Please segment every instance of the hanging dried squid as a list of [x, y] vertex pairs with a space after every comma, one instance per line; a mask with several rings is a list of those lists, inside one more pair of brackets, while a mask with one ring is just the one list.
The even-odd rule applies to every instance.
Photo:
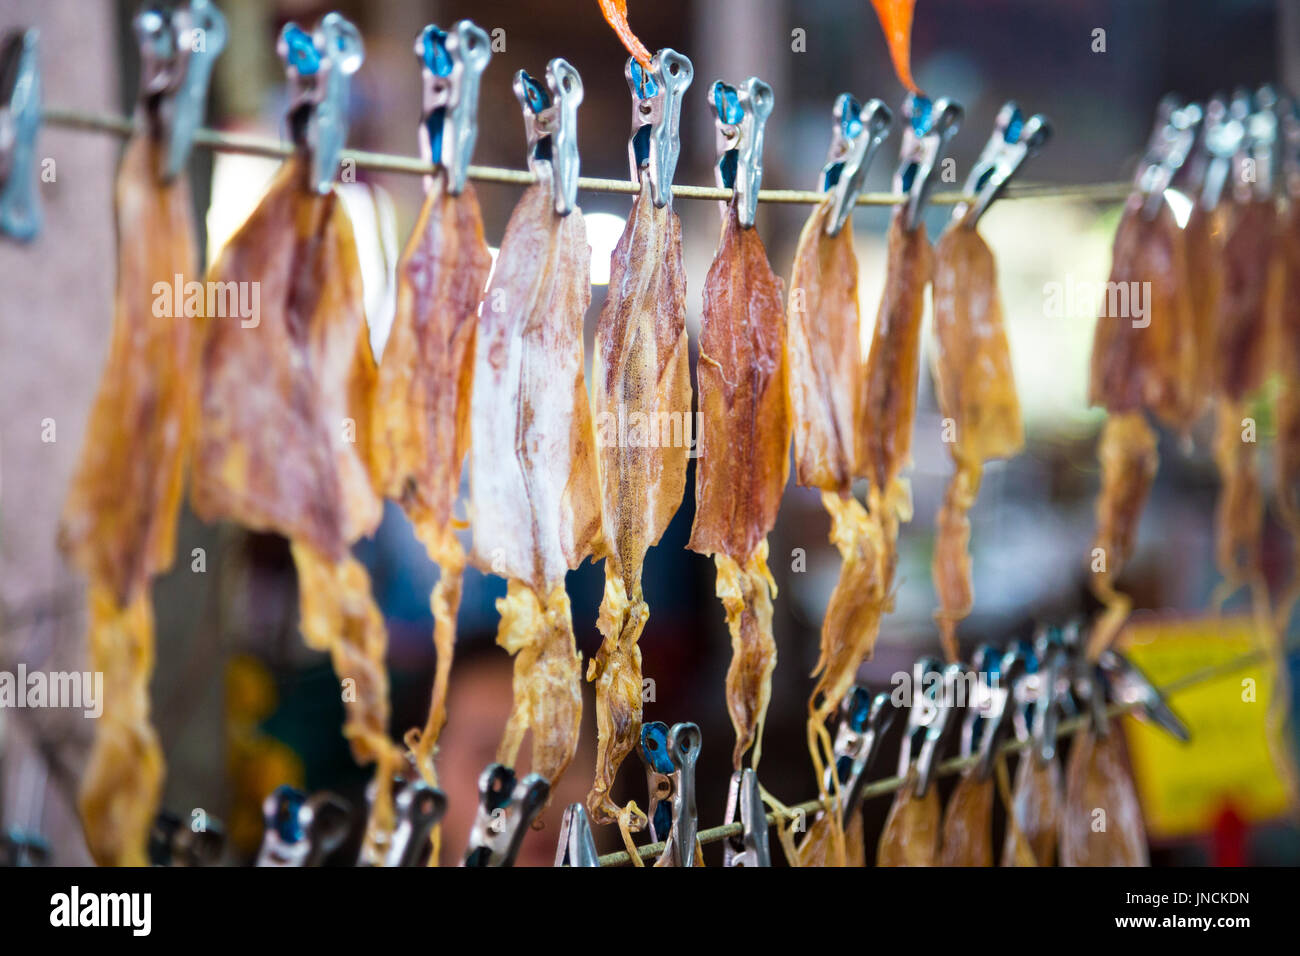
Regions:
[[[628, 145], [632, 174], [641, 187], [625, 229], [611, 257], [609, 292], [597, 325], [593, 371], [600, 488], [607, 551], [605, 592], [597, 622], [604, 641], [588, 667], [587, 679], [596, 684], [598, 737], [595, 779], [586, 803], [596, 823], [616, 822], [620, 809], [609, 794], [619, 766], [638, 743], [642, 709], [641, 655], [637, 643], [650, 611], [642, 595], [641, 574], [647, 550], [658, 541], [679, 506], [685, 485], [691, 405], [680, 223], [671, 206], [671, 183], [679, 147], [677, 138], [681, 99], [693, 76], [689, 59], [666, 48], [655, 54], [647, 70], [631, 59], [625, 71], [633, 97], [634, 136]], [[637, 829], [645, 824], [639, 811], [631, 820]]]
[[[189, 286], [200, 270], [191, 195], [185, 170], [196, 111], [202, 111], [211, 63], [224, 46], [225, 26], [221, 14], [202, 0], [194, 0], [166, 17], [143, 12], [133, 21], [143, 58], [141, 90], [133, 131], [121, 158], [114, 195], [119, 251], [109, 351], [61, 518], [59, 542], [73, 564], [89, 578], [89, 668], [104, 675], [104, 706], [77, 800], [91, 856], [101, 865], [147, 865], [147, 842], [162, 793], [164, 759], [158, 736], [151, 723], [149, 687], [154, 661], [154, 624], [150, 590], [152, 579], [172, 566], [185, 467], [193, 435], [199, 309]], [[179, 40], [198, 26], [208, 32], [206, 50], [191, 54]], [[15, 48], [16, 55], [36, 57], [35, 41]]]
[[540, 181], [525, 192], [509, 221], [481, 314], [474, 371], [470, 492], [475, 564], [509, 579], [508, 596], [497, 603], [502, 616], [497, 641], [515, 656], [514, 705], [496, 760], [514, 767], [525, 731], [532, 731], [532, 771], [546, 777], [553, 789], [576, 751], [582, 707], [581, 670], [564, 583], [565, 573], [602, 548], [601, 509], [594, 433], [584, 378], [583, 317], [590, 300], [590, 254], [582, 212], [575, 203], [577, 178], [576, 109], [582, 98], [581, 78], [567, 62], [556, 58], [546, 69], [548, 90], [521, 70], [514, 81], [528, 131], [530, 165]]
[[[376, 795], [362, 853], [379, 859], [396, 823], [390, 796], [393, 775], [405, 767], [405, 754], [388, 736], [389, 713], [384, 621], [372, 599], [368, 574], [350, 552], [351, 544], [377, 527], [382, 507], [371, 482], [371, 421], [376, 371], [368, 335], [358, 258], [351, 223], [333, 183], [340, 143], [320, 137], [321, 111], [342, 109], [347, 77], [361, 65], [360, 38], [352, 24], [332, 13], [310, 34], [291, 23], [282, 30], [280, 46], [296, 94], [289, 114], [298, 150], [283, 163], [258, 206], [222, 250], [208, 273], [208, 283], [249, 283], [259, 291], [256, 317], [207, 315], [200, 364], [201, 395], [194, 456], [192, 505], [204, 521], [230, 520], [253, 530], [276, 532], [289, 539], [299, 578], [301, 629], [307, 646], [330, 653], [339, 680], [346, 682], [344, 733], [358, 762], [374, 762]], [[340, 84], [321, 99], [313, 81], [325, 58]]]
[[1104, 407], [1108, 414], [1099, 446], [1102, 480], [1096, 507], [1097, 527], [1089, 562], [1092, 591], [1106, 608], [1090, 637], [1089, 654], [1095, 656], [1112, 642], [1127, 619], [1132, 602], [1114, 585], [1135, 549], [1138, 523], [1159, 464], [1156, 435], [1146, 417], [1147, 413], [1185, 432], [1199, 412], [1195, 378], [1199, 361], [1188, 284], [1188, 260], [1183, 236], [1163, 193], [1191, 147], [1196, 117], [1172, 99], [1163, 100], [1149, 151], [1138, 174], [1137, 187], [1127, 200], [1114, 242], [1111, 272], [1094, 334], [1089, 391], [1090, 403]]
[[419, 136], [422, 153], [438, 167], [425, 181], [425, 199], [397, 267], [397, 309], [380, 364], [374, 404], [374, 464], [377, 486], [383, 495], [398, 502], [440, 574], [430, 599], [434, 620], [435, 674], [426, 726], [408, 731], [405, 739], [419, 774], [431, 785], [437, 784], [434, 756], [446, 715], [446, 701], [466, 557], [456, 532], [461, 526], [454, 513], [463, 465], [470, 448], [471, 402], [478, 310], [492, 265], [476, 194], [466, 175], [475, 140], [478, 82], [491, 56], [487, 34], [469, 21], [459, 21], [449, 32], [426, 26], [415, 43], [424, 78], [425, 101]]
[[718, 127], [719, 184], [735, 192], [724, 208], [721, 241], [706, 280], [697, 377], [702, 420], [696, 476], [696, 513], [688, 548], [714, 557], [717, 568], [716, 590], [726, 612], [733, 654], [726, 681], [727, 706], [736, 736], [732, 766], [739, 772], [745, 752], [753, 747], [752, 765], [757, 765], [777, 652], [771, 624], [776, 587], [767, 565], [767, 535], [774, 525], [788, 473], [791, 420], [781, 280], [773, 274], [765, 249], [753, 225], [760, 181], [763, 125], [772, 105], [771, 88], [753, 77], [739, 88], [716, 82], [710, 96]]
[[958, 658], [957, 625], [970, 613], [973, 603], [968, 513], [978, 494], [985, 460], [1014, 457], [1023, 447], [1023, 428], [1004, 325], [994, 255], [977, 230], [978, 220], [1025, 159], [1047, 142], [1051, 129], [1040, 115], [1025, 120], [1014, 103], [1007, 103], [999, 114], [997, 125], [965, 188], [967, 194], [977, 197], [972, 205], [959, 205], [936, 247], [933, 296], [936, 349], [934, 371], [944, 433], [955, 467], [938, 516], [932, 574], [940, 605], [935, 615], [948, 660]]

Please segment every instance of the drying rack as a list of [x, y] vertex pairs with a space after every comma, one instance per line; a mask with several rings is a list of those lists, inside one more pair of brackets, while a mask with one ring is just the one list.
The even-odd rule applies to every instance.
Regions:
[[[1123, 181], [1068, 186], [1013, 184], [1004, 190], [999, 199], [1071, 199], [1101, 203], [1122, 201], [1134, 188]], [[194, 134], [193, 145], [214, 151], [283, 159], [293, 154], [294, 145], [267, 137], [201, 128]], [[125, 139], [136, 130], [131, 118], [118, 114], [97, 113], [59, 107], [46, 107], [41, 114], [45, 126], [110, 135]], [[343, 148], [339, 158], [360, 168], [381, 172], [423, 176], [436, 172], [438, 165], [416, 157]], [[1186, 675], [1160, 688], [1161, 694], [1171, 694], [1269, 660], [1269, 655], [1262, 649]], [[467, 176], [474, 181], [525, 186], [538, 181], [531, 171], [470, 164]], [[763, 203], [816, 205], [824, 201], [828, 194], [815, 190], [761, 189], [756, 198]], [[630, 180], [579, 177], [578, 188], [586, 192], [636, 195], [641, 187]], [[699, 200], [728, 201], [732, 196], [732, 189], [674, 183], [672, 196]], [[697, 837], [700, 844], [711, 844], [743, 833], [743, 823], [738, 822], [699, 830]], [[867, 783], [863, 788], [863, 799], [893, 793], [904, 784], [901, 777], [892, 776]], [[889, 206], [901, 204], [906, 198], [895, 193], [863, 192], [854, 201], [859, 206]], [[978, 755], [945, 760], [935, 769], [938, 776], [956, 775], [978, 762]], [[928, 201], [938, 205], [954, 205], [975, 198], [951, 189], [933, 194]], [[1081, 716], [1062, 721], [1057, 730], [1057, 739], [1070, 737], [1086, 727], [1089, 718]], [[599, 866], [617, 866], [632, 863], [632, 854], [624, 850], [599, 856]], [[790, 813], [812, 814], [825, 808], [820, 798], [789, 806]], [[655, 842], [635, 848], [640, 859], [654, 859], [664, 851], [664, 842]], [[1016, 740], [1004, 743], [997, 751], [1001, 757], [1025, 750], [1029, 742]], [[1139, 704], [1112, 703], [1106, 712], [1113, 717], [1134, 710]], [[768, 826], [779, 824], [784, 814], [775, 811], [766, 815]]]
[[[1129, 183], [1110, 182], [1069, 186], [1008, 184], [1000, 199], [1030, 199], [1067, 198], [1098, 202], [1121, 201], [1133, 190]], [[193, 145], [211, 150], [281, 159], [293, 154], [294, 145], [263, 136], [227, 133], [203, 127], [195, 132]], [[43, 123], [48, 126], [103, 133], [124, 138], [136, 130], [131, 118], [121, 115], [95, 113], [49, 106], [42, 111]], [[343, 148], [339, 159], [375, 171], [424, 176], [434, 173], [439, 166], [416, 157]], [[532, 171], [469, 165], [468, 178], [481, 182], [521, 185], [529, 185], [538, 181]], [[763, 189], [758, 192], [758, 202], [815, 205], [824, 201], [829, 194], [815, 190]], [[637, 194], [641, 187], [632, 181], [579, 177], [578, 188], [587, 192]], [[732, 197], [732, 189], [673, 183], [672, 196], [691, 199], [725, 201]], [[856, 205], [887, 206], [903, 203], [904, 197], [894, 193], [864, 193], [858, 194]], [[975, 198], [958, 191], [935, 192], [927, 202], [950, 206]]]

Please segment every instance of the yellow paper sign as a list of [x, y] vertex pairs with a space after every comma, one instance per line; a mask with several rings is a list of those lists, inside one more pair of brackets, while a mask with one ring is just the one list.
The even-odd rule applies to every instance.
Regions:
[[[1227, 806], [1248, 823], [1280, 816], [1286, 810], [1286, 792], [1270, 754], [1267, 735], [1267, 710], [1273, 683], [1268, 668], [1260, 662], [1169, 694], [1169, 704], [1191, 731], [1191, 741], [1184, 745], [1160, 728], [1131, 716], [1123, 718], [1134, 774], [1150, 838], [1182, 837], [1207, 832]], [[1201, 670], [1221, 665], [1259, 649], [1250, 617], [1176, 619], [1135, 617], [1126, 628], [1121, 645], [1128, 657], [1159, 687]]]

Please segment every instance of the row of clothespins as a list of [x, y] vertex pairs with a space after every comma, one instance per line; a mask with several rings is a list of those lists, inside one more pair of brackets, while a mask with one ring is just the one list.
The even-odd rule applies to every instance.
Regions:
[[[1215, 95], [1203, 104], [1168, 94], [1160, 101], [1147, 150], [1135, 176], [1135, 190], [1145, 198], [1143, 210], [1146, 219], [1154, 219], [1171, 190], [1213, 212], [1226, 197], [1242, 201], [1265, 201], [1281, 196], [1300, 197], [1300, 103], [1266, 83], [1254, 91], [1240, 87], [1230, 95]], [[1224, 195], [1229, 188], [1235, 196]]]
[[[1149, 679], [1120, 652], [1107, 651], [1093, 664], [1085, 656], [1077, 626], [1043, 629], [1034, 641], [1017, 641], [1003, 651], [989, 644], [977, 649], [970, 667], [925, 656], [914, 663], [908, 691], [874, 693], [859, 684], [844, 700], [834, 738], [834, 763], [827, 768], [824, 789], [835, 796], [817, 813], [836, 813], [843, 827], [862, 806], [870, 772], [897, 717], [907, 711], [897, 763], [897, 777], [920, 798], [927, 792], [961, 711], [958, 754], [970, 762], [969, 771], [986, 780], [993, 772], [995, 758], [1012, 736], [1020, 743], [1021, 758], [1043, 765], [1057, 759], [1061, 720], [1083, 716], [1091, 733], [1102, 738], [1112, 730], [1107, 712], [1117, 704], [1186, 741], [1190, 732]], [[651, 722], [642, 727], [639, 751], [647, 776], [649, 844], [664, 843], [657, 862], [667, 866], [695, 866], [697, 855], [696, 764], [703, 744], [697, 724]], [[354, 821], [348, 802], [330, 792], [308, 794], [284, 785], [268, 796], [263, 807], [265, 828], [257, 866], [319, 866], [348, 841]], [[468, 867], [510, 867], [549, 795], [549, 782], [535, 773], [518, 780], [511, 769], [492, 763], [481, 773], [475, 822], [462, 861]], [[360, 859], [359, 865], [422, 866], [428, 862], [431, 833], [446, 812], [446, 795], [427, 784], [398, 778], [393, 783], [398, 824], [382, 859]], [[770, 867], [769, 817], [753, 769], [732, 774], [724, 817], [723, 866]], [[205, 817], [201, 829], [165, 811], [156, 820], [149, 851], [155, 865], [196, 866], [216, 863], [224, 848], [220, 823]], [[565, 808], [554, 865], [588, 867], [600, 865], [590, 823], [581, 803]], [[46, 852], [38, 839], [9, 836], [0, 859], [11, 865], [45, 862]]]
[[[153, 132], [168, 143], [160, 175], [167, 181], [182, 172], [202, 122], [213, 62], [227, 41], [224, 18], [208, 0], [191, 0], [171, 11], [146, 10], [134, 19], [142, 63], [141, 98], [149, 121], [164, 127]], [[291, 87], [287, 123], [295, 147], [311, 156], [311, 183], [321, 194], [333, 188], [347, 136], [349, 84], [365, 58], [357, 27], [331, 12], [310, 33], [291, 22], [282, 29], [277, 45]], [[423, 159], [444, 169], [449, 193], [461, 193], [470, 174], [470, 160], [477, 137], [479, 86], [492, 52], [488, 34], [464, 19], [445, 31], [431, 25], [422, 30], [415, 47], [423, 72], [423, 111], [418, 134]], [[41, 229], [36, 142], [42, 115], [37, 31], [11, 33], [0, 49], [0, 234], [23, 241], [33, 239]], [[666, 48], [655, 55], [647, 69], [630, 57], [625, 70], [633, 101], [629, 157], [634, 183], [645, 173], [655, 205], [670, 204], [680, 147], [680, 102], [694, 75], [690, 59]], [[579, 178], [576, 113], [584, 95], [581, 77], [569, 63], [557, 57], [548, 64], [545, 85], [521, 69], [514, 77], [514, 91], [524, 111], [530, 171], [553, 178], [557, 211], [563, 214], [575, 207]], [[734, 194], [742, 225], [753, 225], [763, 170], [764, 126], [773, 106], [772, 89], [753, 76], [738, 86], [715, 82], [708, 97], [717, 125], [716, 185]], [[834, 102], [832, 146], [818, 184], [834, 205], [826, 227], [832, 235], [842, 229], [859, 197], [869, 164], [894, 121], [890, 110], [877, 98], [863, 104], [845, 92]], [[893, 183], [909, 223], [919, 217], [946, 145], [963, 120], [960, 104], [910, 93], [904, 102], [901, 158]], [[970, 202], [961, 213], [976, 220], [1003, 189], [1021, 163], [1047, 141], [1052, 131], [1041, 115], [1025, 119], [1014, 104], [1006, 104], [985, 152], [965, 183]]]

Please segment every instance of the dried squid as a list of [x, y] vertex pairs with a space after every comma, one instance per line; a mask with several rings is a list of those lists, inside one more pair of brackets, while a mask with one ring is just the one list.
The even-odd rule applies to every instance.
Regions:
[[1113, 727], [1104, 736], [1091, 729], [1079, 734], [1072, 745], [1066, 774], [1065, 795], [1060, 817], [1060, 856], [1062, 866], [1149, 866], [1146, 836], [1141, 810], [1118, 730]]
[[733, 654], [726, 681], [727, 706], [736, 736], [732, 766], [740, 771], [745, 752], [753, 747], [752, 764], [757, 765], [777, 650], [772, 630], [774, 583], [766, 563], [768, 551], [766, 537], [774, 525], [788, 473], [791, 421], [781, 280], [775, 276], [752, 220], [762, 158], [752, 150], [755, 140], [761, 150], [762, 123], [771, 107], [771, 89], [753, 78], [740, 90], [715, 83], [713, 106], [719, 122], [721, 163], [734, 149], [739, 169], [726, 186], [734, 186], [735, 196], [724, 208], [721, 242], [706, 280], [697, 375], [702, 422], [696, 476], [696, 513], [688, 548], [714, 557], [717, 568], [716, 591], [725, 608]]
[[960, 205], [936, 246], [933, 296], [936, 343], [935, 378], [944, 432], [955, 467], [939, 513], [932, 574], [940, 605], [936, 615], [946, 656], [951, 660], [958, 658], [957, 624], [969, 614], [973, 603], [968, 515], [979, 489], [985, 460], [1012, 457], [1023, 448], [1023, 428], [1006, 336], [993, 253], [977, 231], [977, 221], [1023, 160], [1045, 142], [1051, 131], [1040, 115], [1025, 121], [1013, 102], [1003, 107], [995, 130], [967, 184], [966, 192], [977, 197], [972, 206]]
[[[427, 26], [415, 47], [422, 60], [426, 87], [426, 115], [420, 131], [422, 152], [440, 165], [425, 181], [425, 198], [397, 268], [396, 312], [379, 368], [374, 404], [374, 470], [379, 493], [399, 503], [440, 574], [431, 596], [436, 664], [430, 707], [424, 728], [409, 730], [405, 739], [419, 774], [431, 785], [438, 783], [434, 762], [438, 739], [446, 718], [446, 700], [466, 556], [455, 532], [459, 526], [454, 513], [463, 465], [470, 447], [470, 407], [478, 310], [491, 266], [476, 194], [466, 178], [477, 99], [477, 80], [491, 56], [486, 34], [468, 21], [460, 21], [449, 34]], [[439, 74], [438, 67], [450, 69], [450, 77]]]
[[[172, 566], [177, 517], [193, 430], [198, 309], [188, 309], [184, 283], [198, 276], [200, 268], [186, 164], [190, 144], [184, 120], [174, 122], [172, 110], [201, 111], [209, 66], [224, 44], [224, 18], [201, 0], [196, 0], [165, 19], [141, 14], [134, 23], [145, 59], [135, 131], [126, 144], [117, 175], [114, 199], [119, 252], [109, 352], [61, 519], [59, 538], [62, 549], [89, 580], [89, 668], [104, 675], [106, 701], [80, 790], [79, 807], [90, 853], [100, 865], [147, 865], [146, 845], [161, 796], [164, 762], [158, 736], [150, 722], [149, 684], [154, 664], [154, 626], [150, 590], [152, 579]], [[156, 45], [174, 50], [177, 39], [198, 23], [209, 33], [204, 53], [157, 58]], [[171, 102], [186, 83], [191, 97]]]
[[[344, 689], [345, 732], [357, 761], [376, 763], [376, 793], [363, 854], [380, 857], [395, 824], [390, 792], [393, 775], [405, 767], [405, 754], [388, 736], [389, 715], [384, 623], [371, 595], [369, 577], [350, 552], [351, 544], [377, 527], [382, 505], [371, 483], [371, 423], [376, 371], [368, 335], [358, 258], [351, 223], [332, 182], [336, 162], [311, 148], [312, 106], [303, 103], [291, 115], [299, 148], [281, 167], [258, 206], [222, 250], [209, 271], [208, 283], [250, 283], [259, 290], [259, 313], [251, 318], [207, 315], [200, 363], [201, 395], [194, 456], [192, 498], [195, 512], [206, 521], [227, 520], [289, 538], [298, 571], [301, 627], [307, 646], [329, 652]], [[360, 66], [360, 41], [351, 23], [329, 14], [312, 35], [289, 23], [281, 36], [291, 81], [301, 77], [306, 91], [323, 57], [344, 74]]]
[[[860, 662], [870, 655], [888, 594], [882, 563], [884, 544], [879, 521], [852, 496], [856, 443], [854, 410], [862, 380], [856, 260], [850, 218], [858, 189], [874, 152], [889, 129], [890, 111], [875, 99], [861, 107], [849, 94], [842, 94], [835, 104], [833, 138], [822, 181], [829, 197], [812, 212], [802, 230], [794, 258], [787, 309], [787, 339], [796, 479], [800, 485], [819, 489], [832, 521], [830, 538], [842, 557], [841, 571], [823, 618], [819, 659], [813, 674], [818, 679], [809, 702], [808, 743], [819, 787], [824, 786], [826, 764], [833, 758], [826, 722], [852, 686]], [[826, 817], [838, 826], [839, 814], [829, 812]]]
[[[593, 373], [601, 501], [607, 551], [605, 592], [597, 622], [604, 641], [588, 667], [587, 679], [596, 684], [598, 738], [595, 779], [586, 803], [596, 823], [616, 822], [620, 810], [609, 794], [618, 768], [638, 742], [642, 709], [641, 654], [637, 642], [650, 612], [642, 594], [641, 575], [646, 552], [660, 538], [680, 503], [685, 484], [691, 408], [680, 222], [671, 207], [671, 181], [677, 154], [677, 127], [682, 94], [693, 78], [690, 60], [667, 48], [655, 54], [647, 71], [632, 59], [625, 70], [633, 96], [635, 134], [629, 145], [632, 173], [641, 186], [625, 229], [611, 257], [609, 292], [597, 324]], [[639, 829], [645, 822], [639, 812], [631, 821]]]
[[1146, 418], [1147, 413], [1185, 431], [1200, 410], [1196, 382], [1198, 363], [1184, 236], [1164, 198], [1164, 189], [1191, 147], [1193, 122], [1174, 100], [1163, 101], [1150, 149], [1138, 177], [1139, 187], [1128, 198], [1114, 242], [1112, 266], [1094, 335], [1088, 400], [1105, 408], [1108, 414], [1098, 449], [1103, 479], [1096, 506], [1097, 530], [1090, 556], [1091, 590], [1106, 608], [1090, 637], [1089, 654], [1094, 657], [1113, 641], [1128, 617], [1132, 602], [1114, 585], [1134, 550], [1139, 519], [1158, 467], [1157, 438]]
[[[497, 641], [515, 656], [514, 705], [496, 761], [514, 767], [525, 731], [532, 730], [532, 771], [546, 777], [553, 789], [576, 751], [581, 713], [581, 662], [575, 644], [564, 574], [601, 548], [601, 510], [592, 419], [584, 379], [583, 317], [590, 300], [590, 254], [582, 211], [575, 206], [577, 159], [574, 112], [582, 96], [581, 79], [567, 62], [556, 59], [546, 70], [550, 93], [522, 71], [515, 82], [530, 128], [530, 163], [540, 180], [523, 194], [507, 226], [480, 318], [473, 384], [470, 492], [475, 564], [509, 579], [508, 596], [497, 603], [502, 616]], [[536, 159], [542, 143], [551, 159]]]

